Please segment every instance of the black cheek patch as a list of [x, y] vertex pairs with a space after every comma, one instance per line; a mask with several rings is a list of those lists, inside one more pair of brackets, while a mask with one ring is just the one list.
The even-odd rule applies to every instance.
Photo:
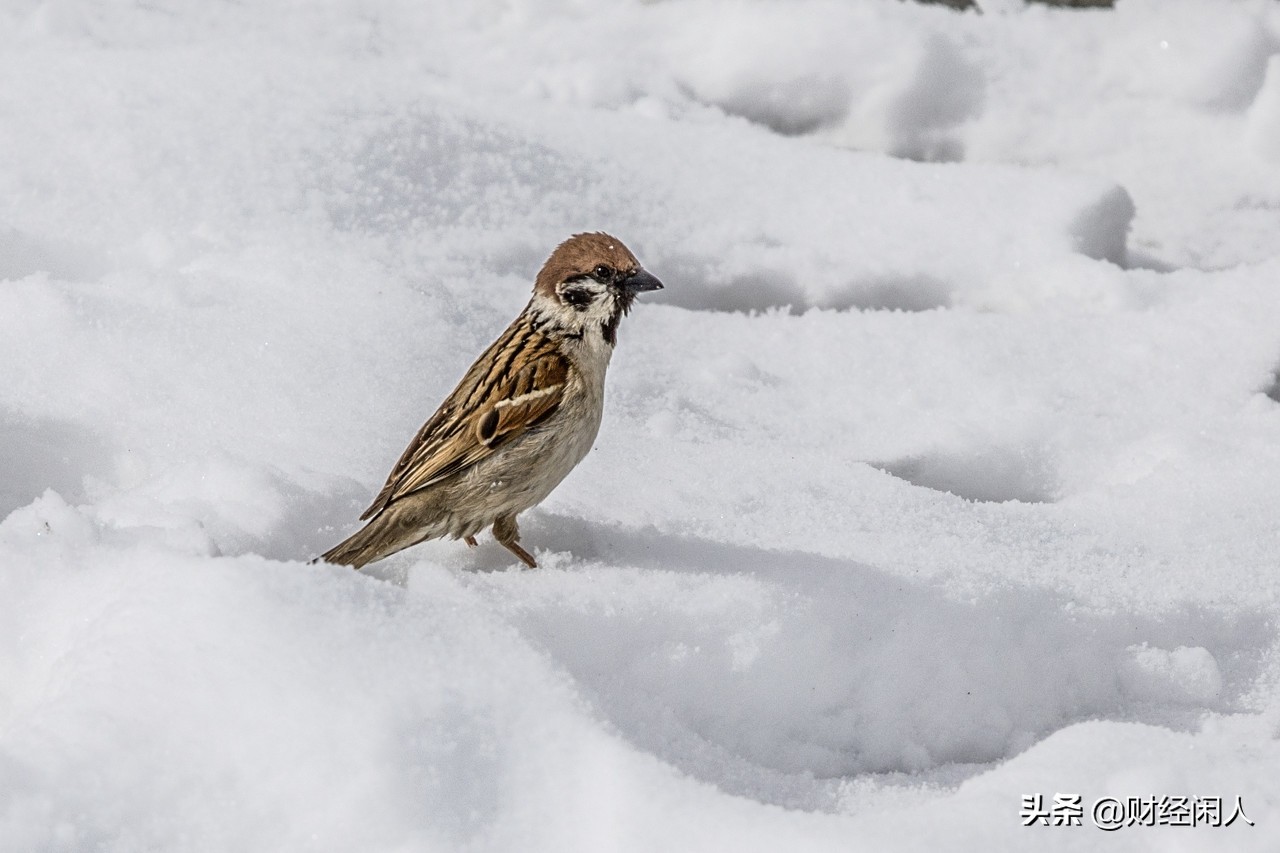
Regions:
[[573, 287], [567, 287], [561, 291], [560, 298], [562, 302], [573, 307], [578, 311], [585, 311], [594, 298], [592, 292], [585, 288]]

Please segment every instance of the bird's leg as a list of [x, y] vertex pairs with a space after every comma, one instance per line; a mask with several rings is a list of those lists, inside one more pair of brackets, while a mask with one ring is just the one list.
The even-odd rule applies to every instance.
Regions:
[[519, 538], [518, 526], [514, 515], [508, 515], [497, 518], [494, 523], [492, 529], [496, 540], [514, 554], [530, 568], [538, 568], [534, 557], [518, 544]]
[[469, 548], [476, 548], [478, 544], [474, 536], [464, 536], [464, 541]]

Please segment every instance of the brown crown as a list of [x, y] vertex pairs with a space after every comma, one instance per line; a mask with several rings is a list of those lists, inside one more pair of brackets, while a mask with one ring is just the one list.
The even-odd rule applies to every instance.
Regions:
[[617, 271], [631, 272], [640, 268], [639, 262], [626, 246], [619, 240], [602, 232], [576, 234], [558, 245], [544, 264], [536, 278], [535, 291], [549, 297], [554, 296], [556, 285], [571, 278], [590, 274], [598, 265], [605, 265]]

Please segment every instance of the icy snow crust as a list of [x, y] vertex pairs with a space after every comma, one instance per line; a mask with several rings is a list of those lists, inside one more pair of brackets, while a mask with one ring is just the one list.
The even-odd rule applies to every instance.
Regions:
[[[0, 851], [407, 850], [1275, 850], [1280, 844], [1280, 512], [1280, 11], [1267, 3], [1122, 0], [1114, 11], [1068, 12], [991, 2], [982, 16], [894, 2], [604, 2], [99, 4], [15, 2], [0, 12], [0, 671]], [[544, 567], [520, 572], [496, 544], [428, 543], [360, 573], [305, 562], [344, 535], [412, 433], [479, 351], [523, 305], [536, 268], [556, 241], [585, 228], [617, 233], [667, 285], [623, 324], [598, 447], [522, 528]], [[1253, 828], [1022, 828], [1021, 796], [1240, 796]]]

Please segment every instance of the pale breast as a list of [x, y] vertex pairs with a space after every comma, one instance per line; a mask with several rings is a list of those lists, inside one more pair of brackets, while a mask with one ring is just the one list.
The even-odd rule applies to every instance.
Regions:
[[475, 466], [451, 489], [453, 502], [467, 505], [488, 519], [524, 511], [544, 500], [591, 450], [599, 430], [603, 410], [604, 366], [589, 372], [571, 371], [563, 400], [555, 412], [544, 421], [521, 435]]

